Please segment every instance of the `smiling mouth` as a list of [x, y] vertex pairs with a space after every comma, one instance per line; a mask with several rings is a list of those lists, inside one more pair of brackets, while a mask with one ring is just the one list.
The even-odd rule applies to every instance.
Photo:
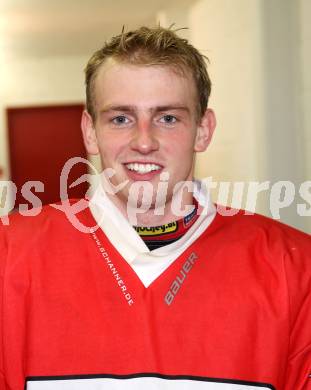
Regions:
[[161, 170], [162, 168], [161, 166], [156, 164], [150, 163], [130, 163], [124, 165], [131, 171], [141, 174], [146, 174], [155, 171]]

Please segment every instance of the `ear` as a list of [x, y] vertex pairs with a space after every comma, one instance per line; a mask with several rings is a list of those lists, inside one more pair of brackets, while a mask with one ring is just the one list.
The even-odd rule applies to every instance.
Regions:
[[84, 110], [82, 115], [81, 122], [81, 127], [83, 136], [84, 144], [88, 153], [92, 155], [95, 155], [99, 153], [98, 145], [97, 140], [96, 133], [92, 118], [89, 113], [85, 110]]
[[207, 109], [204, 114], [200, 121], [200, 122], [197, 128], [197, 133], [195, 141], [194, 150], [196, 152], [202, 152], [206, 150], [212, 139], [213, 134], [216, 126], [216, 118], [213, 110], [209, 109]]

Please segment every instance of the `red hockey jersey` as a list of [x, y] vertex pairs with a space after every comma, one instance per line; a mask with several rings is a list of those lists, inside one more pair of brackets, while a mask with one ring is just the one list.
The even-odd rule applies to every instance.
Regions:
[[[311, 246], [309, 236], [263, 217], [240, 214], [230, 217], [217, 215], [205, 232], [157, 278], [146, 288], [131, 267], [121, 256], [100, 229], [82, 233], [73, 227], [62, 211], [47, 207], [36, 217], [11, 216], [9, 226], [0, 226], [1, 321], [0, 326], [0, 390], [112, 390], [128, 389], [207, 390], [254, 390], [258, 389], [301, 390], [311, 389]], [[90, 212], [87, 208], [80, 215], [81, 220], [89, 226], [96, 225]]]

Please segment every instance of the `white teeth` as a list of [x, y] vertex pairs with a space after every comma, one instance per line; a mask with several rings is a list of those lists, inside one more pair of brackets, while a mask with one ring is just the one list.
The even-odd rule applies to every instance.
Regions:
[[134, 171], [141, 174], [149, 173], [149, 172], [161, 169], [160, 165], [152, 164], [146, 163], [148, 164], [136, 163], [128, 163], [130, 164], [126, 164], [126, 166], [129, 170]]

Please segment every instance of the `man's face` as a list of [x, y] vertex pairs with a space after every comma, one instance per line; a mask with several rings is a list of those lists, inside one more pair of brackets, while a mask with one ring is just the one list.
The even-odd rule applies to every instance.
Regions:
[[[193, 175], [194, 152], [206, 150], [213, 130], [210, 118], [203, 118], [202, 122], [198, 123], [197, 116], [197, 98], [194, 81], [190, 75], [183, 76], [167, 66], [141, 66], [122, 63], [109, 59], [100, 69], [95, 81], [96, 120], [94, 124], [88, 113], [84, 113], [82, 124], [86, 146], [90, 154], [100, 153], [103, 169], [112, 168], [116, 174], [109, 180], [115, 187], [128, 180], [128, 184], [116, 194], [118, 203], [120, 200], [123, 205], [127, 205], [130, 185], [138, 181], [147, 181], [153, 185], [153, 204], [156, 196], [161, 173], [166, 172], [168, 176], [168, 187], [166, 203], [170, 203], [175, 185], [182, 181], [192, 181]], [[214, 115], [210, 110], [207, 116]]]

